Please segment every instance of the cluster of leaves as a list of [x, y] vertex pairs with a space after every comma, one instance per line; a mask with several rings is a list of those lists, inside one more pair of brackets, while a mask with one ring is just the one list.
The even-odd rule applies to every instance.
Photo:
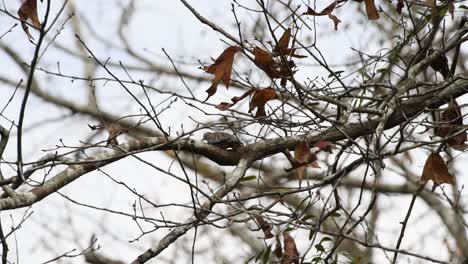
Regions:
[[[267, 239], [275, 238], [276, 244], [272, 252], [272, 244], [268, 245], [265, 250], [264, 250], [258, 254], [255, 261], [261, 260], [261, 263], [269, 263], [270, 256], [273, 251], [275, 257], [281, 261], [277, 263], [285, 264], [314, 263], [321, 263], [322, 259], [322, 255], [325, 251], [324, 243], [333, 240], [329, 237], [324, 237], [314, 246], [319, 254], [319, 255], [311, 259], [310, 262], [301, 262], [299, 253], [296, 244], [295, 240], [290, 234], [291, 229], [288, 228], [282, 232], [278, 232], [276, 235], [272, 232], [273, 226], [269, 223], [260, 215], [255, 218], [258, 225], [264, 234], [264, 239], [269, 240]], [[306, 217], [301, 220], [306, 221], [311, 217]], [[283, 240], [283, 245], [282, 245], [280, 237], [282, 234]], [[311, 229], [311, 234], [315, 233]], [[309, 239], [313, 238], [311, 236]]]
[[[287, 60], [286, 58], [304, 58], [305, 56], [296, 54], [296, 48], [289, 47], [291, 36], [291, 28], [289, 28], [283, 34], [274, 48], [271, 53], [259, 47], [254, 47], [252, 52], [254, 55], [254, 64], [268, 76], [273, 79], [281, 79], [281, 84], [284, 88], [288, 79], [292, 77], [294, 73], [293, 69], [296, 65], [292, 59]], [[214, 74], [214, 78], [210, 87], [206, 91], [208, 95], [205, 101], [216, 93], [218, 84], [222, 81], [227, 89], [231, 81], [232, 67], [234, 60], [234, 55], [243, 49], [238, 46], [231, 46], [224, 50], [220, 56], [213, 63], [204, 69], [207, 73]], [[274, 100], [279, 98], [278, 92], [273, 88], [269, 87], [261, 89], [250, 89], [240, 96], [231, 97], [231, 102], [222, 102], [216, 106], [221, 110], [226, 110], [247, 97], [252, 95], [249, 107], [249, 113], [256, 109], [255, 117], [257, 118], [266, 116], [265, 106], [268, 101]]]
[[[335, 30], [339, 29], [338, 28], [338, 24], [342, 22], [338, 17], [331, 13], [335, 10], [339, 8], [345, 4], [349, 0], [337, 0], [331, 4], [321, 11], [319, 13], [310, 7], [308, 9], [303, 15], [320, 16], [327, 16], [333, 21]], [[431, 7], [431, 20], [435, 23], [448, 11], [453, 19], [454, 11], [454, 0], [448, 0], [445, 4], [441, 6], [437, 6], [436, 0], [429, 0], [425, 1], [424, 5]], [[380, 17], [377, 9], [375, 4], [375, 0], [353, 0], [360, 3], [364, 1], [366, 13], [369, 20], [378, 20]], [[404, 5], [404, 0], [397, 0], [396, 9], [397, 13], [401, 15]]]
[[[297, 49], [289, 46], [291, 38], [291, 28], [288, 28], [282, 35], [277, 44], [270, 52], [259, 47], [254, 47], [252, 52], [254, 56], [254, 64], [272, 79], [281, 79], [281, 86], [285, 86], [288, 79], [294, 75], [295, 62], [290, 58], [305, 58], [305, 56], [296, 53]], [[205, 91], [209, 94], [205, 100], [207, 100], [217, 92], [217, 88], [220, 82], [223, 82], [227, 89], [229, 88], [231, 80], [232, 69], [235, 55], [240, 51], [248, 52], [239, 46], [231, 46], [224, 50], [214, 62], [214, 63], [203, 69], [208, 73], [214, 74], [212, 85]], [[265, 105], [268, 101], [280, 98], [273, 88], [269, 87], [262, 89], [252, 89], [239, 96], [232, 97], [230, 102], [222, 102], [216, 106], [221, 110], [226, 110], [245, 98], [253, 94], [249, 107], [249, 113], [256, 108], [258, 109], [255, 115], [256, 118], [266, 116]], [[303, 15], [318, 16], [328, 16], [334, 23], [336, 31], [341, 20], [331, 13], [336, 9], [342, 6], [347, 0], [337, 0], [318, 13], [310, 7]], [[365, 2], [367, 16], [371, 20], [375, 20], [379, 19], [378, 11], [373, 0], [354, 0], [358, 2]], [[400, 14], [403, 6], [403, 1], [399, 0], [397, 4], [397, 10]], [[281, 59], [274, 59], [279, 57]]]
[[[461, 109], [456, 100], [452, 99], [447, 108], [442, 114], [434, 131], [435, 135], [445, 138], [448, 137], [447, 144], [452, 148], [461, 151], [465, 150], [468, 146], [465, 142], [467, 141], [467, 136], [463, 122], [463, 117]], [[453, 184], [454, 182], [454, 177], [449, 172], [446, 164], [442, 157], [437, 153], [431, 153], [426, 161], [420, 181], [421, 184], [425, 184], [430, 180], [434, 182], [433, 190], [442, 183]]]
[[455, 99], [452, 99], [447, 108], [442, 114], [440, 120], [438, 120], [438, 124], [435, 129], [434, 133], [438, 136], [443, 137], [443, 138], [448, 137], [447, 144], [454, 149], [462, 151], [468, 147], [465, 143], [467, 140], [467, 136], [463, 122], [463, 116], [460, 107]]
[[[317, 161], [318, 159], [316, 154], [322, 151], [325, 151], [331, 154], [334, 149], [336, 149], [335, 145], [329, 141], [323, 140], [315, 143], [312, 149], [304, 140], [296, 144], [293, 157], [289, 152], [290, 151], [285, 151], [284, 153], [291, 164], [291, 168], [283, 169], [287, 172], [297, 171], [296, 172], [300, 182], [305, 178], [306, 172], [306, 167], [321, 168]], [[242, 179], [242, 181], [247, 181], [251, 180], [256, 179], [256, 176], [247, 176]], [[263, 220], [257, 219], [263, 231], [267, 234], [263, 227]], [[271, 226], [266, 225], [267, 226], [271, 231]]]
[[[337, 0], [328, 6], [320, 12], [315, 11], [315, 10], [310, 7], [309, 6], [307, 12], [304, 13], [304, 15], [319, 16], [327, 16], [333, 21], [335, 30], [338, 30], [338, 24], [342, 22], [339, 18], [332, 14], [333, 11], [338, 8], [342, 6], [348, 0]], [[367, 15], [370, 20], [375, 20], [379, 19], [379, 15], [377, 9], [375, 5], [374, 0], [364, 0], [366, 9], [366, 11]], [[363, 0], [354, 0], [357, 2], [362, 2]], [[401, 0], [401, 4], [403, 4], [403, 1]], [[400, 7], [402, 8], [403, 6]], [[401, 8], [400, 10], [401, 13]]]
[[[257, 223], [263, 232], [265, 239], [270, 239], [275, 237], [276, 243], [275, 248], [273, 252], [276, 257], [281, 260], [281, 264], [300, 264], [300, 258], [294, 238], [289, 234], [289, 230], [282, 231], [283, 241], [283, 248], [280, 239], [280, 233], [276, 234], [276, 235], [272, 233], [273, 226], [266, 221], [265, 221], [261, 215], [257, 215], [256, 218]], [[258, 255], [256, 261], [257, 261], [261, 258], [263, 263], [267, 263], [271, 253], [271, 244], [265, 250]]]
[[38, 17], [37, 6], [37, 0], [25, 0], [20, 7], [18, 11], [18, 15], [20, 19], [22, 27], [25, 32], [30, 40], [33, 40], [34, 38], [30, 33], [28, 28], [27, 21], [29, 18], [31, 21], [31, 23], [33, 27], [39, 30], [41, 28], [41, 24]]
[[295, 145], [294, 158], [290, 157], [287, 152], [286, 154], [292, 166], [291, 168], [286, 169], [284, 170], [288, 172], [296, 170], [297, 173], [300, 180], [302, 180], [305, 176], [305, 171], [308, 166], [315, 168], [320, 168], [317, 162], [317, 158], [316, 153], [322, 151], [326, 151], [332, 154], [332, 150], [335, 149], [334, 144], [329, 141], [320, 141], [315, 144], [314, 147], [316, 150], [316, 152], [312, 152], [307, 142], [302, 141]]

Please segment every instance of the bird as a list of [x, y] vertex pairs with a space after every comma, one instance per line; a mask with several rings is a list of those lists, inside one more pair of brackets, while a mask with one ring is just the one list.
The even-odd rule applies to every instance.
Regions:
[[206, 140], [207, 143], [214, 146], [222, 149], [226, 149], [230, 148], [232, 149], [236, 149], [242, 146], [242, 145], [236, 137], [228, 133], [224, 132], [206, 132], [203, 136], [203, 140]]

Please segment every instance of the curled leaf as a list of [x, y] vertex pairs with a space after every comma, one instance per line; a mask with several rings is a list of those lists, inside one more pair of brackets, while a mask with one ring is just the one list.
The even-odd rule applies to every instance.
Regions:
[[235, 104], [227, 102], [226, 102], [223, 102], [219, 103], [217, 106], [216, 104], [216, 108], [222, 111], [226, 110], [232, 106], [233, 105]]
[[206, 90], [208, 96], [205, 100], [206, 102], [209, 98], [216, 93], [218, 84], [222, 81], [227, 88], [229, 87], [231, 79], [232, 65], [233, 65], [234, 55], [242, 49], [238, 46], [231, 46], [224, 50], [222, 54], [217, 58], [213, 64], [205, 68], [206, 73], [214, 74], [215, 76], [209, 89]]
[[299, 55], [295, 54], [296, 49], [294, 48], [288, 48], [290, 40], [291, 32], [291, 28], [288, 28], [283, 34], [279, 40], [277, 45], [272, 51], [274, 56], [280, 56], [278, 55], [289, 56], [299, 58], [304, 58], [307, 56]]
[[430, 180], [432, 180], [434, 184], [432, 189], [434, 190], [438, 185], [445, 183], [450, 184], [454, 184], [454, 180], [453, 176], [449, 174], [448, 169], [444, 161], [441, 156], [437, 153], [431, 153], [427, 159], [425, 163], [423, 171], [420, 182], [421, 184], [425, 184]]
[[305, 174], [307, 166], [315, 167], [316, 168], [320, 168], [316, 161], [317, 161], [317, 156], [313, 153], [311, 152], [309, 147], [307, 143], [303, 141], [296, 144], [294, 154], [294, 159], [290, 160], [292, 167], [293, 168], [287, 169], [286, 170], [287, 172], [291, 171], [296, 170], [297, 173], [300, 180], [302, 180], [305, 176]]
[[376, 8], [374, 0], [364, 0], [366, 9], [366, 12], [369, 20], [375, 20], [379, 19], [379, 16], [377, 8]]
[[324, 140], [322, 140], [314, 144], [314, 146], [319, 148], [319, 150], [328, 151], [326, 152], [332, 153], [333, 150], [337, 148], [335, 146], [332, 142]]
[[255, 116], [257, 118], [266, 116], [265, 105], [267, 101], [273, 100], [278, 98], [278, 96], [276, 92], [273, 88], [263, 88], [265, 89], [256, 90], [253, 95], [251, 101], [249, 105], [249, 113], [253, 111], [256, 107], [257, 109]]
[[328, 15], [330, 19], [334, 22], [334, 29], [337, 30], [338, 30], [338, 24], [342, 22], [341, 21], [339, 18], [332, 14], [330, 14]]
[[256, 47], [253, 50], [255, 58], [254, 59], [254, 63], [267, 74], [270, 78], [274, 79], [275, 78], [280, 78], [285, 76], [279, 69], [279, 65], [274, 61], [272, 56], [266, 51], [260, 48]]
[[307, 15], [318, 16], [323, 16], [331, 14], [336, 7], [341, 1], [335, 1], [320, 12], [317, 12], [310, 7], [308, 7], [308, 9], [306, 13], [303, 13]]
[[20, 19], [22, 27], [29, 39], [33, 40], [34, 39], [32, 35], [30, 34], [27, 23], [26, 23], [29, 18], [33, 27], [39, 30], [41, 28], [41, 24], [38, 18], [37, 7], [37, 0], [24, 0], [18, 11], [18, 15]]
[[299, 261], [300, 257], [294, 239], [288, 232], [283, 232], [283, 241], [284, 245], [283, 256], [281, 264], [298, 264], [301, 262]]
[[328, 6], [320, 12], [317, 12], [310, 7], [308, 7], [308, 11], [305, 13], [303, 14], [307, 15], [318, 16], [323, 16], [327, 15], [334, 23], [334, 29], [337, 30], [338, 28], [338, 24], [342, 22], [341, 21], [339, 18], [332, 14], [332, 13], [339, 3], [344, 2], [340, 0], [334, 2]]
[[259, 226], [263, 232], [265, 236], [265, 239], [269, 239], [274, 237], [274, 235], [272, 232], [272, 225], [268, 223], [268, 222], [264, 220], [262, 216], [258, 215], [257, 217], [256, 215], [256, 220]]
[[462, 114], [461, 109], [456, 100], [452, 99], [447, 109], [442, 114], [440, 119], [435, 129], [435, 135], [442, 137], [449, 137], [447, 141], [448, 145], [453, 148], [457, 150], [463, 150], [468, 147], [465, 143], [467, 140], [467, 135], [464, 129], [463, 118]]
[[396, 10], [398, 14], [401, 14], [402, 12], [402, 10], [404, 6], [404, 1], [402, 0], [398, 0], [396, 7]]
[[254, 92], [255, 90], [251, 89], [253, 90], [249, 90], [240, 96], [241, 97], [237, 96], [231, 98], [232, 103], [226, 102], [222, 102], [215, 107], [222, 111], [226, 110], [234, 105], [238, 102], [242, 100]]

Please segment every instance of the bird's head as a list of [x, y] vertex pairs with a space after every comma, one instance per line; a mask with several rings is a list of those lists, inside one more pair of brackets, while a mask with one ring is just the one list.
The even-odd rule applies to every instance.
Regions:
[[207, 132], [205, 133], [204, 133], [202, 141], [203, 140], [208, 141], [208, 139], [212, 133], [213, 132]]

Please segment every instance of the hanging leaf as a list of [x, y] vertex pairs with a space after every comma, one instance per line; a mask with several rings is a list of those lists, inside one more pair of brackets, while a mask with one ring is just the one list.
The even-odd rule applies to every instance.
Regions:
[[231, 98], [232, 103], [226, 102], [222, 102], [215, 107], [218, 108], [218, 109], [223, 111], [226, 110], [234, 105], [238, 102], [242, 100], [251, 94], [256, 90], [253, 89], [246, 92], [239, 97], [237, 96]]
[[338, 24], [341, 23], [341, 20], [337, 17], [334, 15], [332, 13], [339, 3], [344, 2], [340, 0], [334, 2], [328, 6], [320, 12], [317, 12], [310, 7], [308, 7], [308, 11], [305, 13], [303, 13], [307, 15], [318, 16], [323, 16], [327, 15], [334, 23], [334, 29], [337, 30], [338, 28]]
[[285, 77], [285, 76], [279, 69], [279, 65], [274, 61], [272, 56], [266, 51], [262, 50], [261, 48], [255, 47], [253, 51], [255, 57], [254, 59], [254, 63], [268, 75], [271, 79]]
[[447, 0], [448, 10], [448, 11], [451, 16], [452, 21], [454, 18], [454, 8], [455, 10], [454, 1], [456, 0]]
[[315, 154], [311, 152], [309, 147], [307, 143], [305, 142], [299, 142], [296, 146], [295, 148], [294, 157], [293, 159], [289, 159], [291, 163], [292, 167], [288, 169], [285, 169], [286, 173], [291, 171], [296, 170], [296, 172], [300, 181], [305, 177], [306, 168], [310, 165], [311, 167], [320, 168], [317, 162], [317, 158]]
[[375, 5], [374, 0], [364, 0], [366, 9], [366, 12], [369, 20], [375, 20], [379, 19], [379, 15], [377, 9]]
[[404, 1], [402, 0], [398, 0], [396, 7], [396, 10], [398, 14], [401, 14], [402, 12], [402, 10], [404, 6]]
[[290, 51], [288, 48], [289, 43], [290, 39], [291, 32], [291, 28], [288, 28], [283, 34], [279, 40], [277, 45], [273, 50], [273, 54], [277, 55], [281, 55], [280, 54], [287, 56]]
[[432, 190], [433, 190], [439, 185], [445, 183], [449, 184], [453, 184], [454, 180], [453, 176], [449, 174], [448, 169], [444, 161], [441, 156], [437, 153], [431, 153], [427, 159], [425, 163], [423, 171], [420, 182], [421, 184], [425, 184], [430, 180], [432, 180], [434, 184]]
[[33, 40], [34, 38], [30, 33], [28, 27], [27, 23], [26, 23], [29, 18], [33, 27], [40, 31], [41, 25], [41, 24], [38, 17], [37, 8], [37, 0], [25, 0], [20, 7], [18, 11], [18, 15], [20, 19], [22, 27], [25, 32], [30, 40]]
[[313, 153], [311, 152], [307, 142], [302, 141], [296, 144], [295, 149], [294, 156], [294, 160], [291, 160], [291, 162], [292, 168], [284, 170], [288, 172], [295, 170], [297, 171], [298, 177], [301, 182], [303, 178], [304, 178], [307, 166], [310, 166], [316, 168], [320, 168], [320, 167], [316, 161], [317, 161], [317, 156]]
[[332, 14], [330, 14], [328, 15], [330, 19], [334, 22], [334, 29], [337, 30], [338, 30], [338, 24], [342, 22], [341, 21], [339, 18]]
[[300, 259], [296, 244], [293, 237], [287, 232], [283, 232], [283, 241], [284, 245], [283, 256], [281, 264], [298, 264], [300, 263], [299, 259]]
[[274, 237], [274, 235], [272, 232], [272, 225], [268, 223], [268, 222], [264, 220], [262, 216], [258, 215], [257, 217], [256, 215], [256, 220], [259, 226], [263, 232], [265, 236], [265, 239], [269, 239]]
[[[456, 100], [452, 99], [447, 109], [442, 114], [440, 120], [438, 120], [438, 124], [436, 125], [435, 132], [436, 135], [442, 137], [449, 137], [447, 141], [448, 145], [453, 148], [461, 151], [467, 148], [468, 146], [465, 142], [467, 141], [467, 135], [464, 130], [463, 117], [461, 109]], [[454, 134], [454, 136], [450, 136]]]
[[294, 48], [288, 48], [290, 40], [291, 32], [291, 28], [288, 28], [283, 34], [279, 40], [278, 39], [278, 44], [272, 51], [274, 56], [278, 56], [282, 55], [285, 56], [289, 56], [299, 58], [304, 58], [307, 56], [299, 55], [295, 54], [296, 49]]
[[314, 146], [319, 148], [319, 150], [325, 151], [329, 153], [332, 153], [334, 149], [336, 149], [335, 145], [332, 142], [324, 140], [322, 140], [314, 144]]
[[273, 100], [278, 98], [278, 96], [276, 92], [273, 88], [263, 88], [265, 89], [256, 90], [253, 95], [251, 101], [249, 105], [249, 113], [253, 111], [256, 107], [257, 109], [255, 116], [257, 118], [266, 116], [265, 105], [268, 101]]
[[308, 11], [305, 13], [306, 15], [319, 16], [323, 16], [331, 14], [336, 7], [341, 1], [335, 1], [320, 12], [317, 12], [310, 7], [308, 7]]
[[208, 96], [205, 101], [209, 99], [213, 95], [216, 93], [218, 84], [222, 81], [227, 88], [229, 87], [231, 79], [232, 65], [233, 65], [234, 55], [242, 49], [238, 46], [232, 46], [224, 50], [222, 54], [217, 58], [213, 64], [205, 68], [205, 72], [216, 75], [212, 81], [212, 84], [209, 89], [206, 90]]

